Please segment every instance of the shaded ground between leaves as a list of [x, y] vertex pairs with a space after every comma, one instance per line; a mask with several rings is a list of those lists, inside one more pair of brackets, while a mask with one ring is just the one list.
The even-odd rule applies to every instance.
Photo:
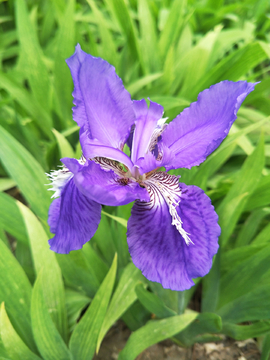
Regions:
[[[260, 360], [260, 353], [256, 345], [256, 342], [252, 339], [244, 341], [236, 341], [226, 338], [222, 341], [217, 343], [197, 344], [190, 348], [189, 349], [181, 348], [169, 340], [164, 341], [161, 343], [153, 345], [138, 356], [136, 360], [216, 360]], [[94, 360], [117, 360], [119, 353], [126, 343], [131, 332], [120, 320], [112, 327], [106, 336], [102, 344], [98, 355], [94, 356]]]

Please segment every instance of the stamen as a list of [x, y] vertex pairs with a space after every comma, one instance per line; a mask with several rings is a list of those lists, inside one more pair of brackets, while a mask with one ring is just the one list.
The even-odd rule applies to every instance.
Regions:
[[194, 244], [189, 236], [190, 234], [185, 231], [182, 226], [182, 221], [180, 217], [177, 212], [177, 208], [181, 200], [181, 191], [179, 187], [179, 181], [177, 176], [170, 175], [164, 172], [159, 172], [154, 174], [150, 177], [144, 182], [149, 192], [151, 200], [154, 201], [154, 197], [155, 193], [162, 196], [169, 208], [170, 215], [172, 216], [172, 222], [171, 224], [175, 226], [183, 238], [187, 245]]

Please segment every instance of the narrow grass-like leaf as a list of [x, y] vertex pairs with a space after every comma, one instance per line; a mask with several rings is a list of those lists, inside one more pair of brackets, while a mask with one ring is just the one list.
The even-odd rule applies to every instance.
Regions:
[[9, 178], [1, 178], [0, 181], [0, 192], [8, 190], [11, 188], [16, 186], [16, 184], [14, 180]]
[[156, 27], [151, 10], [149, 6], [149, 2], [146, 0], [138, 0], [138, 14], [140, 25], [141, 42], [142, 56], [144, 60], [146, 71], [148, 73], [152, 73], [160, 69], [160, 62], [159, 55], [157, 50], [158, 46], [157, 38]]
[[64, 60], [69, 57], [73, 54], [74, 50], [75, 40], [74, 6], [74, 0], [69, 0], [66, 6], [65, 13], [61, 19], [55, 47], [56, 51], [55, 52], [54, 78], [56, 91], [62, 115], [62, 129], [66, 128], [68, 123], [71, 123], [72, 91], [72, 80], [69, 69]]
[[67, 284], [71, 287], [79, 291], [82, 291], [89, 296], [93, 297], [100, 285], [99, 280], [95, 272], [94, 265], [89, 263], [85, 255], [82, 250], [76, 250], [78, 251], [73, 251], [68, 254], [56, 254], [57, 260], [60, 266], [62, 273]]
[[55, 255], [49, 248], [48, 241], [48, 237], [41, 224], [29, 208], [28, 208], [21, 203], [17, 202], [21, 213], [23, 217], [28, 234], [36, 275], [43, 269], [43, 275], [40, 281], [42, 282], [43, 292], [45, 300], [53, 321], [64, 340], [67, 341], [67, 317], [65, 305], [64, 288], [61, 271], [55, 257]]
[[251, 213], [249, 217], [247, 219], [241, 229], [235, 242], [236, 247], [237, 246], [243, 246], [249, 244], [256, 233], [257, 230], [261, 222], [266, 216], [270, 214], [270, 208], [265, 208], [261, 209], [258, 209]]
[[257, 252], [254, 256], [250, 257], [243, 261], [241, 263], [234, 267], [221, 278], [220, 289], [220, 295], [218, 307], [219, 308], [247, 293], [253, 291], [261, 285], [259, 281], [269, 273], [269, 266], [270, 246], [268, 246]]
[[118, 360], [133, 360], [144, 350], [154, 344], [161, 341], [166, 339], [180, 332], [186, 328], [197, 317], [197, 313], [189, 313], [184, 315], [174, 316], [166, 319], [154, 321], [149, 321], [147, 324], [136, 331], [130, 336], [123, 350], [121, 351]]
[[110, 269], [106, 277], [100, 287], [93, 300], [91, 304], [82, 318], [75, 328], [70, 340], [70, 348], [73, 355], [76, 360], [87, 360], [91, 359], [94, 354], [97, 344], [98, 335], [104, 319], [111, 295], [113, 288], [116, 274], [117, 260], [117, 256], [115, 256], [114, 260]]
[[130, 93], [132, 97], [138, 92], [145, 86], [156, 80], [162, 76], [164, 74], [160, 72], [159, 73], [151, 74], [141, 78], [137, 80], [133, 83], [127, 86], [127, 89], [129, 93]]
[[[30, 206], [41, 219], [47, 220], [48, 209], [51, 201], [49, 193], [44, 185], [48, 182], [43, 170], [38, 163], [26, 149], [5, 130], [0, 125], [0, 141], [1, 145], [0, 150], [0, 158], [2, 163], [11, 177], [17, 184]], [[16, 162], [13, 160], [16, 159]]]
[[123, 227], [127, 228], [127, 220], [124, 219], [117, 216], [112, 215], [106, 212], [102, 211], [102, 214], [106, 215], [106, 216], [111, 218], [122, 225]]
[[133, 21], [131, 17], [131, 13], [128, 8], [127, 3], [123, 0], [112, 1], [106, 0], [105, 2], [108, 7], [112, 12], [115, 18], [118, 22], [123, 32], [124, 37], [125, 35], [127, 45], [130, 51], [131, 59], [139, 59], [143, 71], [143, 60], [139, 45], [135, 27]]
[[222, 80], [231, 80], [235, 81], [239, 80], [241, 76], [245, 75], [247, 72], [251, 70], [257, 65], [269, 57], [261, 43], [257, 42], [253, 42], [243, 47], [238, 50], [233, 52], [228, 56], [224, 58], [219, 62], [208, 72], [205, 75], [196, 85], [193, 89], [192, 93], [189, 94], [191, 101], [195, 98], [199, 92]]
[[32, 327], [35, 340], [39, 350], [44, 360], [71, 360], [72, 357], [62, 338], [56, 328], [50, 316], [49, 311], [46, 305], [43, 294], [44, 293], [43, 288], [44, 281], [43, 277], [46, 276], [41, 269], [38, 276], [33, 289], [31, 305], [31, 313]]
[[256, 237], [252, 242], [253, 245], [259, 245], [268, 243], [270, 240], [270, 224], [269, 224], [265, 226]]
[[205, 313], [199, 314], [197, 318], [185, 329], [179, 333], [175, 338], [186, 346], [190, 346], [196, 342], [197, 342], [197, 337], [203, 334], [208, 333], [219, 333], [222, 329], [222, 322], [220, 316], [212, 313]]
[[31, 115], [39, 127], [44, 133], [48, 138], [52, 138], [51, 127], [52, 127], [50, 115], [44, 110], [33, 96], [33, 95], [12, 80], [9, 76], [5, 74], [0, 72], [0, 87], [4, 89], [9, 93], [10, 93], [11, 97], [17, 101], [27, 113]]
[[35, 351], [36, 347], [34, 341], [31, 328], [30, 314], [31, 292], [32, 291], [30, 282], [19, 264], [15, 258], [1, 240], [0, 241], [0, 301], [5, 302], [7, 311], [13, 326], [18, 334], [31, 350]]
[[72, 147], [65, 137], [59, 132], [55, 129], [52, 129], [53, 132], [56, 138], [60, 152], [60, 154], [61, 158], [66, 157], [74, 158], [75, 157], [74, 152]]
[[257, 187], [254, 192], [248, 200], [248, 201], [245, 207], [245, 210], [248, 211], [261, 207], [266, 206], [270, 203], [270, 175], [268, 175], [262, 177]]
[[9, 319], [5, 309], [4, 303], [2, 303], [0, 313], [0, 331], [1, 337], [7, 353], [9, 357], [13, 360], [40, 360], [40, 357], [33, 353], [25, 344], [16, 332], [13, 327]]
[[16, 0], [15, 4], [16, 14], [16, 25], [17, 23], [19, 41], [21, 46], [21, 56], [23, 57], [23, 61], [26, 66], [24, 66], [24, 71], [26, 71], [26, 75], [29, 80], [32, 91], [34, 96], [38, 102], [43, 107], [44, 111], [50, 108], [49, 104], [50, 84], [49, 76], [42, 56], [42, 51], [38, 42], [37, 34], [29, 18], [25, 0]]
[[223, 326], [222, 332], [227, 335], [236, 340], [244, 340], [260, 336], [270, 331], [270, 321], [264, 320], [265, 321], [260, 321], [250, 325], [237, 325], [229, 323], [224, 323]]
[[126, 267], [123, 272], [114, 294], [111, 301], [99, 334], [97, 346], [97, 352], [103, 339], [107, 332], [110, 328], [122, 315], [131, 305], [137, 298], [135, 288], [138, 283], [144, 279], [139, 269], [135, 267], [133, 263], [129, 263]]
[[14, 236], [17, 240], [21, 241], [26, 244], [28, 244], [28, 239], [23, 219], [19, 210], [16, 203], [15, 199], [5, 193], [0, 193], [0, 226], [11, 235]]
[[150, 312], [154, 314], [161, 319], [164, 318], [177, 315], [177, 313], [171, 309], [166, 306], [163, 302], [157, 295], [146, 290], [143, 284], [138, 284], [135, 289], [137, 296], [139, 300], [146, 309]]
[[217, 212], [219, 216], [219, 221], [222, 231], [220, 238], [220, 242], [225, 245], [233, 231], [239, 217], [245, 206], [248, 197], [254, 190], [259, 182], [264, 165], [264, 142], [262, 136], [261, 139], [257, 147], [251, 155], [246, 160], [239, 173], [235, 182], [225, 198], [217, 208]]
[[260, 286], [260, 287], [230, 302], [218, 310], [217, 312], [226, 322], [230, 322], [235, 324], [250, 321], [262, 320], [270, 318], [270, 290], [269, 286]]
[[270, 351], [270, 334], [268, 334], [264, 337], [263, 341], [261, 355], [261, 360], [267, 360], [269, 359]]
[[101, 44], [99, 44], [99, 55], [110, 63], [117, 67], [118, 63], [118, 55], [116, 51], [116, 47], [117, 45], [114, 40], [109, 28], [108, 21], [108, 20], [104, 15], [104, 14], [97, 6], [94, 0], [88, 0], [87, 1], [90, 6], [97, 21], [99, 29], [99, 32], [101, 40]]
[[186, 1], [184, 0], [174, 0], [169, 10], [170, 11], [164, 28], [161, 33], [159, 41], [159, 50], [162, 58], [164, 58], [167, 53], [170, 46], [175, 42], [179, 35], [181, 28], [183, 24], [184, 16], [184, 12]]

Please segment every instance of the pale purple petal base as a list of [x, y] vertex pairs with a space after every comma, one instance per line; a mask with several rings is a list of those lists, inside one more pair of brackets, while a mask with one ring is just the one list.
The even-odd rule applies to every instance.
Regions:
[[131, 216], [128, 222], [128, 227], [127, 238], [130, 252], [133, 262], [142, 272], [145, 277], [152, 281], [160, 282], [164, 288], [168, 288], [180, 291], [188, 289], [194, 284], [192, 278], [206, 275], [211, 268], [213, 255], [218, 251], [218, 237], [220, 234], [220, 228], [217, 222], [218, 218], [215, 212], [210, 200], [204, 192], [199, 188], [195, 186], [187, 186], [181, 183], [182, 195], [178, 211], [183, 223], [183, 229], [190, 234], [189, 236], [194, 244], [187, 245], [175, 226], [171, 225], [172, 219], [166, 203], [159, 196], [155, 203], [149, 203], [137, 202], [133, 205]]
[[94, 201], [90, 200], [82, 194], [80, 192], [77, 188], [72, 178], [66, 185], [61, 194], [61, 197], [54, 200], [50, 206], [48, 223], [50, 227], [51, 232], [56, 234], [53, 238], [49, 240], [50, 249], [58, 253], [66, 254], [73, 250], [81, 249], [84, 244], [93, 236], [97, 229], [101, 216], [101, 205]]
[[74, 180], [79, 190], [90, 199], [97, 201], [104, 205], [112, 206], [125, 205], [137, 199], [144, 201], [149, 201], [149, 196], [147, 190], [139, 186], [138, 182], [130, 182], [126, 184], [122, 182], [121, 177], [115, 174], [112, 170], [106, 171], [102, 169], [100, 165], [92, 161], [89, 161], [88, 165], [83, 167], [82, 170], [75, 175]]

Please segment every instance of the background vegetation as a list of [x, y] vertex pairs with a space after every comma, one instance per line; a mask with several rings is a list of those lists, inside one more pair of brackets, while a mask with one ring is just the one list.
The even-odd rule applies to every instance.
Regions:
[[[224, 334], [238, 340], [256, 337], [264, 360], [268, 359], [270, 350], [270, 170], [270, 121], [269, 116], [270, 96], [270, 6], [268, 0], [120, 0], [88, 1], [77, 0], [12, 0], [0, 2], [0, 251], [0, 360], [43, 360], [91, 359], [114, 322], [121, 318], [133, 332], [118, 359], [131, 360], [147, 347], [166, 338], [171, 338], [182, 346], [190, 346], [194, 343], [217, 340]], [[224, 79], [233, 80], [261, 81], [238, 112], [238, 118], [226, 140], [200, 167], [174, 172], [182, 176], [181, 182], [201, 186], [211, 198], [219, 215], [221, 228], [220, 248], [211, 271], [205, 278], [196, 280], [196, 286], [185, 292], [166, 291], [158, 284], [147, 281], [131, 262], [126, 242], [126, 221], [129, 216], [131, 205], [118, 208], [105, 208], [99, 228], [93, 239], [80, 250], [66, 255], [58, 255], [49, 250], [47, 242], [50, 235], [47, 223], [47, 215], [51, 194], [43, 184], [49, 183], [44, 173], [57, 168], [60, 157], [69, 156], [79, 158], [81, 153], [78, 137], [78, 128], [72, 120], [72, 81], [65, 59], [74, 53], [75, 43], [81, 43], [82, 49], [94, 55], [102, 57], [113, 64], [134, 99], [148, 97], [163, 105], [170, 120], [197, 98], [200, 91]], [[200, 306], [194, 306], [194, 298]]]

